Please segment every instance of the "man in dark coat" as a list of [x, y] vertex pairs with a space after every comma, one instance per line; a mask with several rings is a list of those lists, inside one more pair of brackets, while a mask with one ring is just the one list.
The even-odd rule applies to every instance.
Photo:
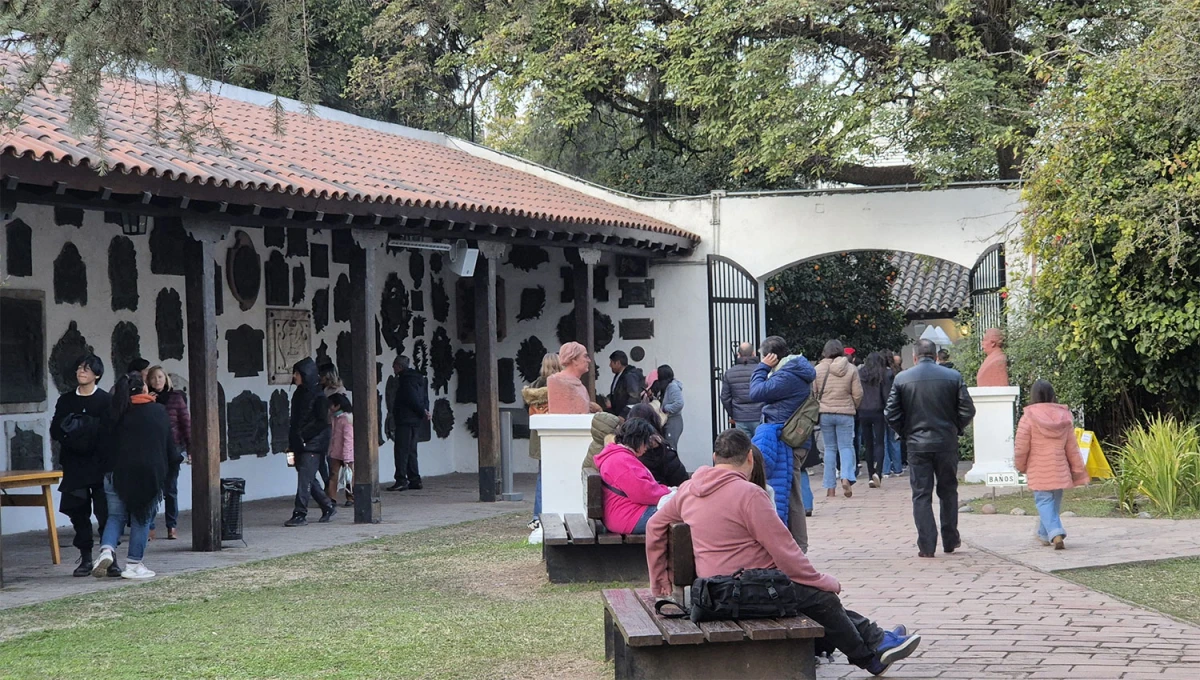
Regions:
[[922, 339], [917, 342], [914, 351], [914, 366], [896, 376], [885, 409], [885, 418], [906, 444], [908, 455], [914, 520], [917, 528], [919, 557], [933, 558], [937, 544], [938, 526], [933, 516], [932, 496], [935, 486], [940, 504], [942, 546], [946, 553], [953, 553], [961, 543], [958, 527], [957, 467], [959, 458], [958, 440], [975, 415], [975, 407], [959, 372], [936, 364], [937, 348], [931, 340]]
[[423, 488], [419, 470], [417, 449], [420, 429], [424, 421], [430, 420], [428, 385], [426, 376], [412, 368], [407, 357], [401, 355], [396, 358], [394, 365], [398, 381], [395, 399], [392, 405], [396, 435], [394, 443], [395, 483], [386, 490], [391, 491], [417, 490]]
[[610, 355], [610, 368], [614, 376], [611, 386], [606, 411], [621, 417], [627, 417], [629, 408], [640, 402], [645, 380], [641, 370], [634, 366], [630, 366], [627, 353], [617, 350]]
[[[102, 433], [109, 411], [110, 395], [97, 385], [104, 372], [104, 365], [99, 357], [90, 354], [80, 357], [75, 363], [76, 390], [62, 395], [58, 398], [50, 426], [50, 437], [60, 445], [60, 462], [63, 474], [59, 490], [61, 494], [59, 511], [69, 517], [75, 532], [73, 544], [80, 552], [80, 563], [73, 573], [77, 578], [89, 575], [92, 569], [94, 540], [92, 531], [91, 516], [95, 515], [101, 537], [107, 520], [107, 505], [103, 482], [104, 467]], [[109, 576], [120, 576], [121, 569], [114, 564], [107, 569]]]
[[336, 513], [336, 506], [326, 494], [323, 487], [317, 480], [317, 473], [321, 458], [327, 455], [331, 437], [329, 403], [320, 386], [316, 363], [310, 358], [304, 358], [293, 366], [293, 383], [298, 387], [292, 398], [289, 431], [289, 449], [293, 452], [297, 474], [297, 487], [293, 515], [283, 526], [290, 527], [306, 525], [309, 499], [314, 498], [323, 510], [319, 523], [328, 523]]
[[747, 433], [752, 439], [762, 419], [763, 403], [750, 400], [749, 396], [751, 379], [759, 363], [755, 356], [754, 347], [750, 343], [742, 342], [739, 347], [735, 364], [723, 373], [720, 399], [733, 425]]

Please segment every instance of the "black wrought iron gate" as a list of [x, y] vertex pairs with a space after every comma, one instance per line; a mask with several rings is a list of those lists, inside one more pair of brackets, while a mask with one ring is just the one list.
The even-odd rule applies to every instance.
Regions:
[[1007, 286], [1006, 279], [1005, 253], [1003, 244], [998, 244], [989, 248], [978, 260], [970, 272], [971, 304], [975, 319], [976, 333], [982, 333], [986, 328], [1003, 328], [1005, 305], [1005, 297], [1002, 290]]
[[720, 401], [721, 382], [725, 369], [734, 363], [738, 345], [742, 342], [751, 342], [757, 349], [760, 338], [759, 283], [750, 273], [729, 258], [710, 254], [707, 258], [708, 276], [710, 342], [710, 355], [712, 371], [712, 420], [713, 438], [727, 427], [728, 417]]

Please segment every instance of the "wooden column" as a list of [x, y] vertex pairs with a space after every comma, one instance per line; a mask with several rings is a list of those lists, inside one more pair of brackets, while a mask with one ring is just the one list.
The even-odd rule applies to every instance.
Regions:
[[184, 224], [194, 241], [188, 250], [185, 271], [185, 290], [187, 313], [188, 380], [191, 423], [190, 453], [192, 460], [192, 549], [201, 553], [221, 550], [220, 434], [218, 412], [218, 335], [216, 319], [214, 279], [215, 273], [215, 247], [228, 231], [228, 226], [200, 221], [188, 221]]
[[480, 253], [474, 274], [475, 290], [475, 339], [477, 374], [478, 467], [479, 471], [479, 498], [481, 502], [494, 502], [499, 499], [500, 485], [500, 441], [497, 348], [497, 299], [496, 280], [498, 265], [507, 249], [507, 244], [492, 242], [479, 242]]
[[[578, 252], [580, 261], [574, 264], [574, 284], [575, 296], [574, 305], [576, 324], [576, 340], [585, 346], [589, 355], [595, 363], [601, 363], [599, 358], [595, 356], [594, 323], [594, 266], [600, 262], [600, 250], [580, 248]], [[594, 367], [581, 378], [594, 402], [596, 396]]]
[[379, 425], [378, 386], [376, 378], [375, 329], [375, 311], [379, 302], [379, 292], [376, 274], [376, 255], [386, 247], [387, 232], [355, 229], [354, 237], [359, 247], [350, 266], [351, 285], [355, 295], [351, 312], [352, 359], [355, 454], [354, 477], [354, 523], [377, 523], [381, 521], [381, 503], [379, 489]]

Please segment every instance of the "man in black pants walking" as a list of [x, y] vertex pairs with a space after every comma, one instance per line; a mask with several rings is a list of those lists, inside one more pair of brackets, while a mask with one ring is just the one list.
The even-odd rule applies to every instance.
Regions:
[[907, 445], [914, 520], [917, 528], [919, 557], [933, 558], [937, 545], [938, 527], [932, 511], [932, 497], [935, 487], [939, 498], [943, 552], [952, 553], [961, 543], [957, 526], [958, 520], [957, 469], [959, 457], [958, 439], [975, 416], [975, 407], [959, 372], [936, 364], [937, 348], [933, 341], [921, 339], [914, 348], [914, 366], [896, 377], [884, 412], [887, 421]]
[[[73, 544], [80, 552], [79, 566], [73, 573], [77, 578], [91, 574], [94, 542], [90, 517], [95, 514], [101, 536], [107, 519], [107, 506], [103, 483], [103, 454], [102, 429], [108, 418], [110, 395], [97, 385], [104, 372], [104, 364], [98, 356], [88, 354], [75, 361], [77, 389], [58, 398], [50, 427], [51, 438], [60, 444], [60, 459], [63, 475], [59, 490], [61, 494], [59, 511], [69, 517], [75, 532]], [[109, 576], [120, 576], [121, 570], [115, 562], [106, 570]]]
[[425, 376], [411, 367], [408, 357], [398, 355], [393, 366], [398, 379], [398, 387], [392, 407], [395, 426], [394, 457], [395, 463], [395, 482], [387, 491], [417, 490], [423, 488], [419, 473], [417, 448], [420, 429], [424, 421], [430, 420], [428, 385]]
[[298, 387], [292, 398], [289, 431], [289, 449], [293, 452], [298, 479], [293, 514], [284, 527], [306, 526], [309, 499], [314, 497], [323, 512], [318, 522], [327, 524], [336, 513], [336, 506], [326, 494], [323, 485], [317, 481], [317, 473], [321, 458], [327, 455], [331, 437], [329, 402], [323, 393], [319, 383], [317, 366], [311, 358], [304, 358], [293, 366], [293, 383]]

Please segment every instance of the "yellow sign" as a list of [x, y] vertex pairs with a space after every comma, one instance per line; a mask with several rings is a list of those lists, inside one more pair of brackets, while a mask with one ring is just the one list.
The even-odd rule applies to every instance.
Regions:
[[1093, 479], [1109, 479], [1115, 477], [1099, 442], [1095, 437], [1093, 432], [1076, 428], [1075, 433], [1081, 456], [1083, 457], [1088, 474]]

